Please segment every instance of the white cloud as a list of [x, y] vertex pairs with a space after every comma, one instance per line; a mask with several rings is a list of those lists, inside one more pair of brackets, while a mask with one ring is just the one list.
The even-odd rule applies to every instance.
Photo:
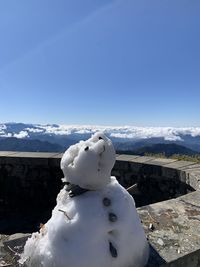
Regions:
[[2, 124], [0, 124], [0, 131], [5, 130], [7, 128], [6, 125]]
[[12, 137], [12, 133], [8, 133], [0, 132], [0, 137]]
[[25, 128], [26, 131], [33, 133], [40, 133], [44, 132], [44, 130], [39, 128]]
[[159, 138], [163, 138], [168, 141], [181, 141], [184, 135], [189, 135], [193, 137], [200, 136], [200, 127], [187, 127], [183, 128], [163, 127], [145, 127], [123, 126], [112, 126], [76, 125], [33, 125], [33, 128], [30, 127], [26, 128], [19, 133], [12, 132], [7, 134], [6, 130], [6, 126], [4, 124], [0, 124], [0, 137], [9, 137], [13, 136], [19, 138], [24, 138], [29, 136], [29, 133], [40, 133], [50, 135], [62, 135], [85, 134], [92, 134], [98, 131], [102, 131], [107, 135], [114, 138], [131, 139], [138, 139]]
[[18, 133], [13, 134], [13, 137], [20, 138], [30, 137], [29, 136], [27, 131], [21, 131], [17, 134]]
[[200, 136], [200, 127], [181, 128], [165, 127], [144, 127], [124, 126], [120, 126], [116, 127], [112, 126], [93, 126], [87, 125], [83, 126], [77, 125], [60, 125], [57, 127], [49, 125], [45, 126], [46, 125], [40, 125], [41, 128], [44, 129], [44, 134], [66, 135], [75, 134], [73, 133], [80, 134], [92, 134], [98, 131], [102, 131], [103, 132], [111, 137], [121, 138], [126, 139], [138, 139], [159, 138], [163, 138], [169, 141], [182, 141], [182, 135]]
[[120, 132], [110, 134], [111, 137], [122, 138], [135, 139], [139, 139], [158, 138], [164, 138], [165, 140], [172, 141], [178, 141], [182, 140], [181, 138], [174, 129], [165, 127], [131, 127], [128, 129], [126, 128], [125, 132], [122, 127], [120, 130]]

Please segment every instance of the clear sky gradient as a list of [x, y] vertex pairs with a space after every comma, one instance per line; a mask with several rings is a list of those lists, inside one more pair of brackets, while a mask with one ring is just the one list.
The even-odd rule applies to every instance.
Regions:
[[0, 122], [6, 122], [11, 121], [37, 123], [93, 124], [110, 125], [163, 126], [200, 126], [200, 0], [70, 0], [0, 0]]

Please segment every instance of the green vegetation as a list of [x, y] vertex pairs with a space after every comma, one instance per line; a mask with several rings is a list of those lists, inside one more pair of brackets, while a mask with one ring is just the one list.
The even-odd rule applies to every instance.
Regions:
[[192, 156], [187, 155], [175, 154], [169, 157], [165, 156], [165, 154], [163, 153], [159, 153], [155, 154], [151, 153], [145, 153], [145, 156], [149, 156], [159, 158], [167, 158], [181, 160], [187, 161], [191, 161], [196, 163], [200, 163], [200, 155], [190, 155]]

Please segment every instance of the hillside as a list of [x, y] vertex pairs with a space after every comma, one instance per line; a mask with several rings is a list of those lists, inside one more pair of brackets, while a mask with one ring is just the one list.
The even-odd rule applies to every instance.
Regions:
[[20, 151], [39, 152], [60, 152], [64, 151], [63, 147], [57, 144], [49, 143], [51, 142], [36, 140], [24, 139], [20, 139], [13, 137], [9, 137], [11, 138], [0, 138], [0, 151]]
[[186, 155], [190, 156], [195, 155], [199, 155], [200, 153], [189, 148], [180, 145], [174, 144], [176, 143], [172, 143], [170, 144], [156, 144], [145, 146], [142, 147], [134, 150], [120, 151], [119, 150], [117, 151], [118, 153], [131, 154], [141, 155], [142, 156], [146, 154], [163, 154], [167, 157], [169, 157], [176, 154], [182, 155]]

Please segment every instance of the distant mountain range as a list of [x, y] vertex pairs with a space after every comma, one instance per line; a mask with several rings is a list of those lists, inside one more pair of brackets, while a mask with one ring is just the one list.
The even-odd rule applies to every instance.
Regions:
[[53, 144], [49, 142], [45, 141], [35, 140], [19, 139], [14, 137], [9, 137], [11, 138], [1, 138], [0, 141], [0, 151], [18, 151], [41, 152], [60, 152], [64, 151], [64, 148], [58, 144]]
[[61, 152], [68, 148], [70, 145], [74, 144], [80, 140], [85, 140], [91, 136], [95, 131], [102, 131], [112, 140], [116, 150], [126, 154], [128, 152], [142, 155], [146, 153], [165, 153], [166, 156], [174, 154], [182, 154], [191, 155], [200, 153], [200, 127], [181, 128], [165, 127], [140, 127], [126, 126], [122, 127], [106, 126], [94, 126], [66, 125], [46, 124], [48, 125], [16, 123], [0, 123], [0, 150], [27, 151]]
[[199, 155], [200, 153], [198, 152], [183, 146], [172, 143], [173, 144], [153, 144], [148, 146], [144, 146], [135, 150], [117, 151], [119, 154], [123, 153], [128, 154], [139, 155], [143, 156], [146, 154], [163, 154], [167, 157], [169, 157], [175, 154], [192, 156], [193, 155]]

